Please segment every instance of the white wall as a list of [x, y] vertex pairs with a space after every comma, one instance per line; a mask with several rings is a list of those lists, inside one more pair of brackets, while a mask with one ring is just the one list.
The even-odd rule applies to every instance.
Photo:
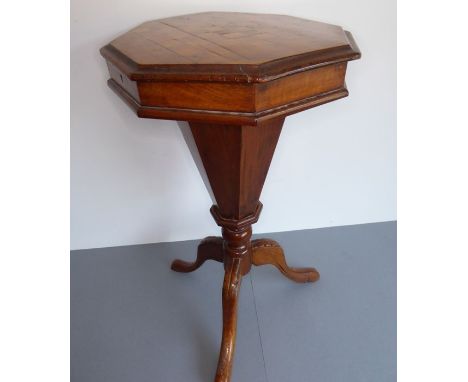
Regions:
[[396, 6], [395, 0], [331, 0], [245, 1], [211, 0], [207, 1], [103, 0], [71, 0], [71, 249], [113, 246], [200, 238], [219, 232], [208, 211], [211, 201], [175, 121], [139, 119], [106, 85], [108, 75], [104, 59], [99, 54], [98, 49], [120, 34], [146, 20], [204, 11], [237, 11], [287, 14], [340, 25], [352, 32], [362, 52], [362, 60], [349, 62], [347, 76], [349, 97], [287, 118], [261, 197], [264, 207], [260, 220], [254, 227], [254, 233], [281, 231], [392, 220], [396, 219]]

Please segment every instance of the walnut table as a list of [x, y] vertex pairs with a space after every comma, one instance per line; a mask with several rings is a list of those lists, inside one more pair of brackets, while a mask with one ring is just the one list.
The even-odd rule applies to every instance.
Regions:
[[348, 95], [344, 80], [348, 61], [360, 58], [360, 53], [350, 33], [337, 26], [293, 17], [276, 15], [213, 12], [182, 16], [146, 22], [117, 38], [101, 49], [110, 73], [109, 86], [142, 118], [188, 121], [190, 129], [185, 132], [185, 137], [198, 164], [213, 200], [211, 214], [222, 230], [222, 237], [207, 237], [199, 243], [196, 261], [192, 263], [177, 260], [172, 263], [172, 270], [179, 272], [192, 272], [209, 259], [224, 263], [225, 276], [222, 293], [223, 327], [221, 346], [215, 382], [226, 382], [230, 380], [235, 345], [238, 296], [242, 277], [250, 271], [252, 265], [272, 264], [286, 277], [297, 282], [315, 282], [320, 274], [313, 268], [291, 268], [286, 264], [282, 248], [276, 241], [265, 239], [251, 240], [252, 224], [258, 220], [262, 207], [259, 198], [278, 139], [286, 116], [344, 97]]

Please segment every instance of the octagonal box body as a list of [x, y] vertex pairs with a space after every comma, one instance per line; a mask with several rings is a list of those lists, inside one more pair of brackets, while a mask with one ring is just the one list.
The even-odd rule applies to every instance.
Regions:
[[146, 22], [117, 38], [100, 50], [107, 62], [110, 74], [109, 86], [121, 96], [137, 113], [139, 117], [166, 119], [254, 125], [263, 119], [287, 115], [347, 96], [345, 77], [347, 62], [360, 57], [360, 53], [350, 33], [337, 26], [288, 16], [255, 14], [213, 12], [182, 16]]

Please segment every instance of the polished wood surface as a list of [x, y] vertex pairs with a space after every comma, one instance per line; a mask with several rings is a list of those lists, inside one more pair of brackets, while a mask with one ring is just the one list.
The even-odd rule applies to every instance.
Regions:
[[[325, 66], [315, 70], [297, 73], [286, 78], [282, 78], [272, 81], [254, 85], [242, 83], [200, 82], [193, 82], [189, 83], [168, 81], [154, 82], [142, 82], [137, 85], [131, 81], [131, 87], [127, 86], [128, 91], [143, 105], [163, 105], [169, 108], [189, 108], [207, 110], [223, 111], [228, 107], [231, 112], [247, 112], [264, 111], [305, 98], [315, 94], [325, 93], [343, 87], [346, 63]], [[120, 77], [114, 74], [113, 78], [118, 81]]]
[[252, 266], [272, 265], [292, 281], [303, 283], [317, 281], [320, 276], [314, 268], [291, 268], [286, 262], [283, 250], [277, 242], [267, 239], [251, 240], [253, 225], [259, 218], [263, 206], [259, 199], [286, 116], [348, 96], [345, 81], [347, 62], [360, 57], [360, 53], [350, 33], [337, 26], [288, 16], [236, 13], [210, 12], [149, 21], [118, 37], [100, 50], [107, 62], [110, 78], [107, 84], [142, 118], [169, 119], [189, 122], [181, 130], [213, 201], [210, 211], [216, 223], [221, 227], [222, 237], [207, 237], [199, 243], [195, 262], [175, 260], [171, 266], [174, 271], [187, 273], [196, 270], [208, 259], [224, 263], [225, 276], [222, 291], [223, 331], [215, 382], [230, 382], [236, 336], [238, 298], [242, 277], [250, 271]]
[[277, 107], [258, 112], [244, 112], [222, 111], [186, 108], [173, 108], [162, 106], [148, 106], [142, 105], [114, 80], [109, 78], [108, 83], [109, 87], [141, 118], [147, 118], [211, 123], [220, 124], [234, 124], [255, 126], [260, 122], [272, 118], [283, 117], [348, 96], [348, 91], [344, 85], [337, 89], [315, 95]]
[[223, 248], [223, 239], [219, 237], [207, 237], [201, 241], [198, 247], [197, 252], [197, 257], [195, 261], [191, 263], [180, 260], [176, 260], [172, 263], [171, 268], [174, 271], [186, 273], [191, 272], [199, 268], [204, 262], [208, 260], [212, 260], [220, 262], [223, 262], [224, 255]]
[[222, 339], [220, 347], [220, 351], [215, 378], [215, 382], [229, 382], [231, 377], [235, 347], [237, 327], [237, 320], [238, 298], [242, 278], [241, 271], [241, 258], [234, 258], [226, 267], [223, 285], [222, 296], [223, 324]]
[[208, 12], [150, 21], [140, 25], [115, 39], [100, 51], [107, 59], [113, 62], [128, 76], [133, 80], [150, 80], [262, 82], [289, 75], [300, 70], [304, 70], [338, 61], [345, 62], [359, 57], [359, 52], [351, 36], [338, 26], [289, 16], [258, 14], [215, 12]]
[[360, 53], [350, 33], [337, 26], [288, 16], [236, 13], [210, 12], [152, 21], [143, 24], [118, 37], [101, 49], [101, 54], [106, 58], [111, 78], [109, 84], [136, 112], [139, 117], [234, 124], [256, 125], [259, 120], [287, 115], [334, 100], [344, 97], [348, 94], [344, 82], [347, 61], [359, 58]]
[[267, 265], [273, 265], [284, 275], [293, 281], [302, 283], [309, 282], [315, 282], [321, 277], [315, 268], [292, 268], [287, 265], [282, 247], [276, 241], [269, 239], [257, 239], [252, 241], [252, 264], [256, 266]]
[[255, 126], [220, 125], [197, 123], [189, 123], [200, 156], [211, 186], [220, 215], [224, 217], [238, 220], [255, 212], [261, 192], [282, 127], [284, 119], [280, 118], [262, 122]]
[[263, 186], [285, 119], [281, 117], [261, 121], [257, 126], [241, 125], [223, 125], [189, 122], [189, 130], [184, 131], [184, 135], [195, 161], [203, 171], [203, 177], [208, 180], [207, 186], [213, 199], [212, 214], [216, 222], [222, 229], [222, 238], [207, 238], [200, 243], [196, 260], [193, 264], [175, 260], [172, 265], [172, 269], [181, 272], [189, 272], [195, 270], [207, 259], [219, 260], [222, 252], [225, 271], [225, 279], [223, 289], [223, 335], [215, 382], [228, 382], [231, 373], [236, 331], [238, 290], [242, 276], [248, 273], [252, 265], [261, 265], [270, 264], [276, 267], [287, 277], [296, 282], [311, 282], [319, 280], [319, 273], [313, 268], [291, 268], [287, 266], [282, 249], [278, 243], [267, 239], [251, 241], [252, 225], [258, 220], [262, 207], [259, 199]]

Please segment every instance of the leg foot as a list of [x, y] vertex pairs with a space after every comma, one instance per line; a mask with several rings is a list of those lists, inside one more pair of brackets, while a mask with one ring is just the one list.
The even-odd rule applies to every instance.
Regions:
[[174, 260], [171, 266], [171, 269], [177, 272], [181, 272], [186, 273], [194, 271], [200, 267], [206, 260], [214, 260], [219, 262], [223, 262], [223, 239], [220, 237], [208, 237], [203, 239], [198, 246], [197, 255], [196, 261], [192, 263], [181, 260]]
[[240, 288], [242, 275], [241, 274], [241, 258], [234, 258], [225, 271], [222, 296], [223, 316], [223, 326], [222, 339], [217, 369], [216, 373], [215, 382], [229, 382], [231, 376], [236, 337], [237, 323], [237, 316], [238, 296]]
[[285, 259], [283, 250], [279, 244], [276, 241], [268, 239], [258, 239], [252, 241], [252, 264], [257, 266], [269, 264], [274, 266], [279, 269], [281, 273], [293, 281], [302, 283], [309, 282], [313, 282], [318, 280], [320, 276], [318, 272], [315, 268], [292, 268], [288, 266]]

